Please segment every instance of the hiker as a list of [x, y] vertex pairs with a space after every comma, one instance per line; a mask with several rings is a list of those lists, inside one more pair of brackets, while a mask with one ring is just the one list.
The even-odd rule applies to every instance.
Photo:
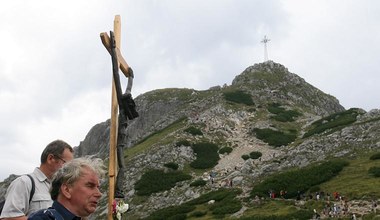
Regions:
[[314, 215], [314, 219], [320, 219], [320, 214], [315, 210], [317, 209], [313, 209]]
[[52, 182], [51, 197], [54, 201], [52, 207], [33, 213], [27, 220], [36, 220], [53, 219], [57, 220], [66, 219], [81, 219], [85, 218], [94, 212], [102, 195], [100, 191], [100, 179], [105, 175], [104, 165], [101, 159], [97, 158], [93, 159], [88, 157], [86, 158], [76, 158], [64, 165], [54, 176]]
[[351, 217], [352, 220], [356, 220], [357, 219], [355, 214], [353, 213]]
[[[67, 162], [73, 159], [73, 148], [65, 142], [61, 140], [55, 140], [47, 145], [41, 155], [40, 162], [42, 163], [29, 175], [33, 178], [29, 179], [27, 175], [23, 175], [15, 179], [8, 188], [5, 198], [5, 203], [0, 218], [4, 220], [10, 219], [15, 220], [26, 220], [29, 215], [34, 212], [51, 206], [52, 200], [49, 193], [50, 185], [50, 181], [54, 173]], [[31, 200], [31, 191], [33, 184], [31, 180], [34, 181], [34, 193]]]
[[377, 206], [377, 200], [373, 199], [372, 204], [372, 209], [375, 214], [376, 214]]

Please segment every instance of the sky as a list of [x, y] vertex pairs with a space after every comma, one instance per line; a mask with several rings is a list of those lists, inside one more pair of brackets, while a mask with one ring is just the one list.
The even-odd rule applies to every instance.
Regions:
[[217, 85], [230, 84], [234, 78], [250, 66], [264, 61], [264, 46], [261, 42], [265, 35], [270, 39], [267, 45], [269, 59], [281, 64], [320, 90], [337, 98], [346, 109], [356, 107], [366, 110], [379, 109], [380, 79], [379, 69], [380, 43], [380, 1], [373, 0], [183, 0], [179, 1], [159, 0], [74, 0], [57, 1], [45, 0], [13, 0], [0, 2], [0, 182], [11, 174], [20, 174], [32, 172], [35, 166], [39, 166], [40, 154], [47, 144], [56, 139], [64, 140], [74, 147], [79, 145], [93, 126], [110, 118], [112, 60], [100, 40], [99, 33], [113, 30], [114, 15], [121, 15], [121, 51], [125, 59], [134, 70], [135, 78], [132, 93], [134, 97], [152, 90], [166, 88], [189, 88], [204, 90]]

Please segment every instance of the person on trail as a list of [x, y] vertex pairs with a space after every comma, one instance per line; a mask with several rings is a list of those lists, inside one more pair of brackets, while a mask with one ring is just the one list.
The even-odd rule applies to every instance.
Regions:
[[372, 209], [375, 214], [376, 214], [377, 206], [377, 200], [373, 199], [372, 204]]
[[53, 200], [53, 205], [47, 209], [43, 209], [36, 212], [31, 215], [27, 220], [75, 220], [86, 219], [90, 214], [94, 213], [96, 209], [102, 194], [100, 190], [100, 179], [102, 179], [105, 173], [104, 165], [102, 160], [98, 158], [91, 158], [88, 157], [84, 158], [76, 158], [64, 165], [54, 176], [52, 181], [52, 185], [50, 193]]
[[[40, 162], [42, 163], [29, 175], [33, 178], [31, 179], [26, 175], [23, 175], [15, 179], [10, 185], [7, 190], [5, 198], [5, 203], [1, 214], [0, 219], [5, 220], [26, 220], [30, 214], [41, 209], [49, 207], [52, 203], [49, 191], [50, 187], [50, 181], [54, 173], [67, 162], [73, 159], [73, 148], [65, 142], [61, 140], [55, 140], [47, 145], [41, 155]], [[34, 180], [34, 193], [31, 199], [31, 190], [33, 186], [32, 179]]]

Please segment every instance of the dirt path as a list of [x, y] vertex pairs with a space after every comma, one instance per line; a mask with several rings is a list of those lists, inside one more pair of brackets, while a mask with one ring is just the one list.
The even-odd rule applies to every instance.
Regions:
[[231, 170], [237, 167], [241, 167], [245, 161], [242, 159], [242, 155], [246, 154], [248, 155], [253, 151], [258, 151], [262, 153], [261, 161], [271, 160], [274, 156], [279, 155], [281, 151], [267, 147], [265, 144], [254, 138], [247, 137], [248, 131], [246, 127], [242, 121], [236, 121], [236, 125], [231, 138], [229, 140], [235, 146], [230, 154], [221, 156], [221, 158], [218, 164], [215, 168], [216, 171], [227, 170]]

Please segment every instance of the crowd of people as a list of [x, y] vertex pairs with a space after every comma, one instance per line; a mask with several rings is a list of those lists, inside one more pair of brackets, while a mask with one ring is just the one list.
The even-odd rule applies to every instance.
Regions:
[[[334, 193], [317, 192], [306, 195], [298, 191], [296, 198], [296, 200], [301, 201], [310, 200], [323, 201], [324, 205], [323, 209], [319, 211], [316, 209], [314, 209], [314, 219], [327, 218], [336, 218], [345, 217], [349, 216], [352, 219], [357, 219], [357, 214], [352, 211], [349, 203], [348, 198], [335, 191]], [[269, 190], [268, 194], [269, 198], [273, 199], [278, 198], [287, 199], [287, 190], [281, 190], [278, 194], [273, 190]], [[378, 199], [372, 199], [370, 207], [371, 211], [376, 214], [377, 210], [377, 205]]]
[[77, 220], [84, 219], [96, 210], [100, 198], [102, 194], [99, 189], [100, 182], [105, 172], [102, 160], [98, 158], [77, 158], [73, 159], [73, 148], [68, 144], [61, 140], [56, 140], [47, 145], [41, 155], [40, 164], [29, 176], [23, 175], [15, 179], [8, 188], [6, 193], [4, 206], [0, 216], [1, 220], [47, 220], [51, 219], [64, 220], [68, 219], [73, 220]]

